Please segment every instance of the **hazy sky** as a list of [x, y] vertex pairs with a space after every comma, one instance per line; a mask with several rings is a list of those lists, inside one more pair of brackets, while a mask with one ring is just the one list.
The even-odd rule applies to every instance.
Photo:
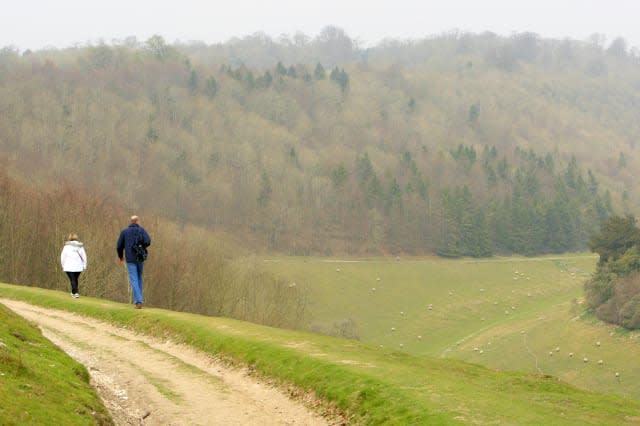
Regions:
[[60, 48], [102, 40], [109, 42], [135, 35], [141, 42], [154, 34], [161, 34], [168, 42], [198, 40], [208, 43], [220, 42], [262, 31], [275, 38], [281, 34], [292, 35], [300, 31], [314, 38], [326, 25], [336, 25], [365, 45], [372, 45], [385, 38], [416, 39], [456, 29], [477, 33], [490, 31], [503, 35], [527, 31], [534, 32], [545, 38], [569, 38], [583, 40], [593, 33], [601, 33], [607, 36], [607, 42], [618, 36], [624, 37], [630, 46], [640, 46], [640, 0], [393, 0], [389, 1], [377, 0], [212, 0], [208, 1], [186, 0], [102, 0], [6, 0], [0, 9], [0, 46], [14, 46], [20, 49], [39, 49], [49, 45]]

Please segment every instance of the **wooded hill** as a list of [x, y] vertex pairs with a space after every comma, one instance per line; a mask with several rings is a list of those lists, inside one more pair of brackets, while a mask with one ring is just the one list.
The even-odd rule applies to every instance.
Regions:
[[192, 224], [230, 233], [252, 248], [296, 254], [340, 254], [437, 253], [448, 256], [559, 252], [586, 248], [589, 237], [610, 214], [633, 212], [640, 204], [640, 191], [631, 183], [640, 161], [636, 142], [640, 133], [640, 58], [621, 38], [607, 44], [595, 35], [590, 41], [546, 40], [528, 32], [505, 38], [492, 34], [453, 33], [415, 41], [388, 40], [372, 48], [361, 48], [339, 28], [327, 27], [314, 39], [301, 34], [277, 40], [258, 34], [218, 45], [167, 43], [159, 35], [141, 43], [132, 38], [111, 44], [29, 52], [5, 48], [0, 53], [0, 149], [3, 166], [11, 175], [45, 191], [65, 183], [92, 194], [108, 194], [137, 212], [149, 212], [182, 225]]

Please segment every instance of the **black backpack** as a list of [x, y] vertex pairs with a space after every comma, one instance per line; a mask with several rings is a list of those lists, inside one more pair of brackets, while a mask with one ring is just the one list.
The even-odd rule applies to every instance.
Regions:
[[143, 235], [141, 230], [136, 235], [136, 239], [132, 247], [134, 254], [136, 258], [136, 262], [143, 262], [147, 259], [148, 255], [148, 251], [144, 244], [144, 240]]

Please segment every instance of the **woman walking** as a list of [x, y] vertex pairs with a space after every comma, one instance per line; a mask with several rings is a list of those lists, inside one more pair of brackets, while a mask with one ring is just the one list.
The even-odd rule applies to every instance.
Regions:
[[71, 286], [71, 296], [75, 298], [79, 298], [78, 287], [78, 280], [82, 271], [86, 270], [87, 266], [87, 255], [82, 242], [78, 241], [78, 234], [73, 233], [68, 236], [61, 254], [61, 263], [63, 270], [69, 278]]

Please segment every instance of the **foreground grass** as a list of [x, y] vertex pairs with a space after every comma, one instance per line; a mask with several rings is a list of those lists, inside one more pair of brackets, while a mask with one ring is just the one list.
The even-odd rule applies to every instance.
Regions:
[[0, 425], [46, 425], [53, 424], [76, 425], [113, 425], [108, 412], [89, 383], [88, 371], [43, 337], [38, 330], [0, 304]]
[[206, 317], [157, 309], [133, 310], [130, 306], [89, 298], [72, 301], [63, 293], [33, 288], [0, 284], [0, 297], [12, 298], [47, 307], [66, 310], [119, 324], [146, 334], [185, 343], [213, 355], [223, 356], [239, 364], [251, 366], [261, 374], [315, 393], [321, 398], [350, 414], [352, 423], [404, 425], [439, 424], [554, 424], [583, 425], [630, 424], [640, 420], [640, 402], [616, 396], [581, 390], [548, 376], [511, 372], [500, 372], [460, 361], [408, 354], [362, 343], [313, 334], [276, 329], [228, 319]]

